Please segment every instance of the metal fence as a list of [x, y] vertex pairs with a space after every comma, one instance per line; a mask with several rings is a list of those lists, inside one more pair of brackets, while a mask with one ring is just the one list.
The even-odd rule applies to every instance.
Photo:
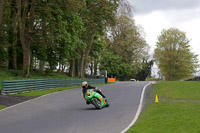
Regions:
[[2, 86], [1, 93], [3, 94], [7, 94], [20, 93], [26, 91], [38, 90], [54, 88], [66, 87], [77, 86], [82, 85], [80, 84], [84, 81], [86, 81], [90, 84], [100, 84], [105, 83], [105, 79], [35, 79], [33, 80], [18, 80], [10, 81], [12, 80], [7, 81], [3, 80], [2, 82]]

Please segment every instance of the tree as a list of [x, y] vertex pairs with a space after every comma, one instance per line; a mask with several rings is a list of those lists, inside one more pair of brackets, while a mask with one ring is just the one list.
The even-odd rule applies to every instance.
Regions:
[[153, 60], [150, 61], [144, 60], [143, 61], [137, 69], [139, 69], [137, 71], [136, 78], [137, 80], [144, 81], [145, 81], [148, 75], [149, 77], [151, 73], [151, 69], [153, 64]]
[[105, 44], [103, 37], [100, 35], [96, 35], [94, 38], [94, 40], [90, 54], [89, 58], [88, 59], [88, 66], [91, 72], [91, 75], [96, 76], [97, 76], [97, 71], [100, 64], [100, 60], [103, 54], [103, 52], [106, 46], [106, 42]]
[[128, 16], [126, 17], [132, 18], [133, 16], [134, 11], [134, 7], [130, 5], [129, 1], [127, 0], [119, 0], [119, 4], [118, 9], [116, 16], [117, 17], [124, 16]]
[[80, 37], [85, 30], [83, 26], [82, 20], [78, 12], [82, 10], [84, 2], [72, 0], [54, 0], [50, 1], [46, 0], [45, 1], [41, 1], [37, 3], [37, 9], [40, 12], [36, 12], [36, 17], [35, 22], [36, 22], [34, 38], [37, 38], [32, 45], [32, 50], [33, 54], [40, 62], [40, 70], [43, 71], [44, 69], [44, 62], [48, 62], [49, 70], [54, 71], [59, 64], [59, 71], [64, 71], [64, 68], [66, 68], [66, 65], [71, 65], [69, 70], [70, 76], [74, 76], [73, 67], [74, 60], [81, 56], [79, 54], [76, 50], [78, 49], [82, 49], [85, 45]]
[[0, 0], [0, 47], [2, 44], [2, 22], [3, 10], [3, 6], [4, 0]]
[[7, 16], [9, 16], [8, 21], [9, 19], [8, 28], [8, 46], [9, 44], [8, 51], [8, 60], [9, 60], [8, 64], [8, 68], [11, 69], [17, 69], [17, 44], [16, 46], [17, 42], [17, 27], [18, 29], [17, 22], [17, 14], [16, 1], [14, 0], [10, 0], [8, 5], [10, 14]]
[[118, 55], [122, 57], [122, 63], [126, 68], [130, 68], [129, 66], [131, 66], [131, 68], [128, 74], [124, 70], [124, 74], [126, 74], [127, 75], [119, 74], [122, 76], [119, 76], [120, 80], [125, 80], [129, 78], [136, 78], [137, 75], [136, 74], [142, 69], [141, 67], [143, 63], [143, 59], [148, 60], [149, 56], [147, 55], [149, 55], [147, 50], [149, 47], [145, 40], [144, 39], [141, 34], [141, 32], [135, 24], [134, 20], [131, 18], [123, 15], [117, 18], [116, 19], [116, 25], [111, 27], [110, 31], [108, 32], [109, 34], [109, 39], [107, 39], [109, 44], [108, 47], [115, 55]]
[[109, 48], [110, 48], [117, 54], [122, 56], [123, 57], [123, 61], [127, 63], [131, 63], [135, 60], [141, 57], [141, 53], [143, 53], [143, 47], [144, 49], [147, 45], [148, 46], [146, 42], [141, 36], [141, 35], [136, 25], [135, 24], [134, 20], [126, 16], [121, 16], [118, 18], [116, 18], [116, 26], [113, 26], [110, 32], [111, 32], [111, 34], [110, 38], [112, 39]]
[[149, 47], [143, 37], [141, 28], [136, 25], [134, 19], [132, 19], [133, 13], [134, 8], [130, 6], [127, 0], [120, 0], [119, 3], [119, 7], [116, 14], [115, 19], [116, 20], [115, 25], [107, 27], [107, 31], [105, 37], [107, 39], [105, 39], [108, 45], [107, 46], [108, 51], [112, 51], [114, 55], [121, 57], [121, 61], [119, 65], [120, 66], [120, 70], [115, 72], [119, 72], [117, 73], [112, 73], [113, 75], [117, 75], [117, 77], [121, 80], [126, 80], [132, 78], [136, 78], [137, 75], [141, 70], [146, 69], [141, 67], [144, 64], [143, 61], [145, 58], [145, 61], [149, 61], [149, 51], [146, 51]]
[[[17, 1], [18, 15], [19, 29], [20, 35], [20, 39], [23, 51], [23, 61], [22, 76], [25, 77], [29, 77], [30, 71], [31, 55], [31, 51], [30, 47], [31, 39], [33, 32], [34, 28], [34, 24], [35, 6], [35, 0], [31, 0], [31, 2], [28, 1], [30, 0], [19, 0]], [[27, 26], [27, 30], [26, 31], [26, 26]], [[26, 24], [28, 23], [28, 27]], [[29, 6], [30, 4], [30, 8]]]
[[4, 0], [0, 0], [0, 58], [1, 56], [0, 61], [0, 67], [4, 66], [3, 65], [2, 66], [3, 62], [5, 62], [5, 52], [3, 48], [3, 25], [2, 21], [3, 17], [3, 10]]
[[103, 33], [106, 27], [106, 26], [114, 24], [115, 20], [115, 13], [117, 9], [118, 3], [117, 5], [118, 0], [103, 0], [105, 1], [99, 0], [94, 1], [88, 0], [90, 1], [86, 1], [86, 9], [81, 11], [81, 16], [85, 27], [87, 32], [86, 32], [82, 35], [82, 39], [85, 44], [87, 44], [86, 48], [82, 51], [80, 51], [81, 55], [81, 58], [78, 63], [79, 65], [79, 77], [84, 77], [85, 69], [87, 65], [90, 52], [91, 51], [95, 36]]
[[128, 63], [126, 63], [122, 61], [122, 57], [113, 53], [114, 52], [106, 51], [103, 56], [101, 62], [100, 70], [107, 70], [108, 74], [109, 77], [113, 77], [112, 76], [117, 78], [121, 80], [125, 80], [129, 79], [129, 77], [132, 72], [132, 66]]
[[[112, 52], [120, 61], [118, 67], [120, 68], [113, 75], [119, 74], [118, 77], [125, 79], [132, 71], [133, 66], [140, 60], [140, 53], [143, 53], [142, 49], [146, 46], [146, 43], [138, 31], [134, 22], [134, 20], [130, 19], [132, 10], [127, 0], [90, 0], [86, 1], [78, 0], [44, 0], [40, 1], [36, 0], [0, 0], [0, 6], [2, 6], [0, 13], [0, 26], [3, 26], [0, 30], [0, 54], [1, 58], [0, 64], [9, 69], [22, 69], [22, 76], [29, 77], [30, 70], [39, 69], [43, 72], [46, 69], [53, 71], [59, 67], [59, 72], [65, 72], [71, 76], [84, 77], [86, 70], [89, 66], [93, 75], [97, 75], [97, 70], [100, 65], [101, 58], [104, 58], [104, 52]], [[106, 31], [107, 27], [112, 27], [113, 35], [112, 39], [105, 43], [104, 33], [112, 33]], [[117, 34], [117, 29], [121, 30], [119, 34]], [[104, 50], [108, 47], [108, 51]], [[114, 27], [115, 23], [118, 26]], [[114, 56], [110, 56], [113, 58], [115, 60]]]
[[108, 74], [108, 76], [112, 76], [116, 77], [119, 76], [120, 72], [120, 70], [122, 74], [122, 70], [120, 69], [122, 69], [120, 65], [122, 62], [122, 57], [118, 56], [120, 55], [115, 55], [115, 54], [111, 52], [107, 52], [105, 53], [104, 54], [104, 55], [102, 59], [100, 69], [103, 70], [107, 70]]
[[189, 41], [186, 36], [186, 33], [179, 30], [180, 29], [175, 28], [171, 28], [167, 30], [164, 30], [160, 33], [162, 34], [158, 36], [157, 48], [155, 50], [154, 57], [157, 63], [158, 63], [158, 67], [160, 68], [162, 75], [164, 75], [166, 80], [177, 80], [189, 75], [192, 74], [197, 66], [197, 55], [196, 55], [192, 53], [190, 48]]

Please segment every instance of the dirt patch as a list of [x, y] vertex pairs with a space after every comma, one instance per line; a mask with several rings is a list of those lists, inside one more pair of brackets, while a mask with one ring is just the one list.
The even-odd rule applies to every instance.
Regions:
[[2, 105], [6, 107], [8, 107], [19, 103], [32, 99], [37, 97], [29, 97], [25, 96], [27, 97], [23, 96], [14, 96], [0, 95], [0, 105]]

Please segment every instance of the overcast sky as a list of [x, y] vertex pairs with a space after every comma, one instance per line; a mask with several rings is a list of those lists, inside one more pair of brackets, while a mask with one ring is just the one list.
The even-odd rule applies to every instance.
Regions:
[[190, 44], [191, 46], [192, 52], [199, 55], [199, 61], [200, 59], [200, 0], [129, 0], [130, 3], [136, 8], [136, 12], [134, 16], [136, 23], [137, 24], [142, 26], [146, 34], [145, 38], [148, 44], [152, 47], [151, 52], [154, 49], [157, 41], [157, 36], [160, 35], [160, 34], [163, 29], [176, 28], [180, 29], [181, 31], [186, 32], [186, 35], [189, 40], [191, 40]]

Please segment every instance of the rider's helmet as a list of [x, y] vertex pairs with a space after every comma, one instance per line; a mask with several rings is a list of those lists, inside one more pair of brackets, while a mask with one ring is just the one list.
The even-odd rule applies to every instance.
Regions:
[[82, 87], [85, 88], [89, 85], [88, 84], [85, 80], [83, 83], [82, 81]]

